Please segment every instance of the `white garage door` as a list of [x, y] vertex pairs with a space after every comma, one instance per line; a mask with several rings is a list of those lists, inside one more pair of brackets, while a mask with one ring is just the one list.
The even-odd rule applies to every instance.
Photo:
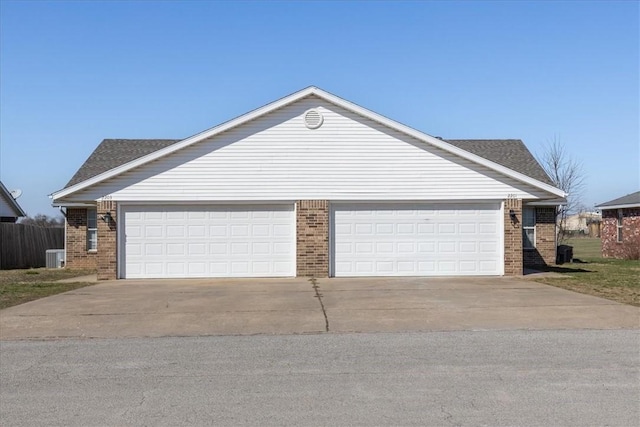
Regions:
[[292, 205], [247, 206], [189, 206], [165, 205], [161, 206], [123, 206], [121, 214], [124, 219], [124, 236], [121, 247], [124, 246], [124, 266], [120, 276], [129, 278], [216, 277], [282, 277], [295, 275], [295, 242], [294, 211]]
[[499, 203], [483, 204], [418, 204], [406, 205], [362, 204], [336, 205], [333, 209], [333, 275], [338, 276], [436, 276], [459, 275], [503, 275], [501, 210]]

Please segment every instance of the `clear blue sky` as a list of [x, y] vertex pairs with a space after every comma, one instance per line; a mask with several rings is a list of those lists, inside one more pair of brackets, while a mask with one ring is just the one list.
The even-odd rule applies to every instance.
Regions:
[[62, 188], [103, 138], [184, 138], [312, 84], [434, 136], [449, 138], [520, 138], [538, 155], [548, 141], [557, 136], [572, 155], [583, 162], [588, 184], [583, 201], [588, 206], [640, 190], [639, 69], [639, 4], [633, 1], [613, 2], [326, 2], [275, 3], [267, 2], [19, 2], [2, 0], [0, 4], [0, 178], [7, 187], [24, 190], [19, 201], [28, 214], [55, 214], [47, 195]]

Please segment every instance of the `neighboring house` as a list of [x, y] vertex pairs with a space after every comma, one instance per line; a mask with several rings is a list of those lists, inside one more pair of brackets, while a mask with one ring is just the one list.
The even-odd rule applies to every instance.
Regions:
[[562, 229], [569, 234], [583, 234], [585, 235], [590, 234], [590, 224], [595, 223], [599, 223], [601, 220], [601, 214], [596, 212], [580, 212], [559, 220], [563, 222], [563, 226]]
[[8, 222], [15, 223], [18, 218], [27, 216], [24, 210], [20, 206], [15, 199], [13, 194], [0, 182], [0, 222]]
[[633, 258], [637, 259], [637, 255], [640, 251], [640, 191], [603, 203], [597, 206], [602, 212], [602, 228], [601, 232], [602, 250], [603, 257], [622, 258]]
[[97, 266], [99, 278], [209, 277], [522, 275], [524, 264], [554, 263], [556, 255], [555, 230], [555, 208], [564, 201], [565, 193], [554, 186], [521, 140], [441, 140], [418, 131], [317, 88], [309, 87], [184, 140], [103, 140], [63, 190], [52, 193], [53, 205], [67, 208], [66, 260], [69, 268]]

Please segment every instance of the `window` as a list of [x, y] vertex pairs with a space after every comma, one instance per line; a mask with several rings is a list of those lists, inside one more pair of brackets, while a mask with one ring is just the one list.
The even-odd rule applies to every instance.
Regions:
[[535, 241], [536, 243], [535, 234], [535, 208], [523, 208], [522, 220], [523, 238], [523, 248], [527, 249], [531, 249], [535, 248]]
[[96, 209], [87, 209], [87, 251], [97, 251], [97, 213]]
[[617, 214], [617, 242], [622, 242], [623, 240], [623, 217], [624, 219], [623, 211], [622, 209], [618, 209]]

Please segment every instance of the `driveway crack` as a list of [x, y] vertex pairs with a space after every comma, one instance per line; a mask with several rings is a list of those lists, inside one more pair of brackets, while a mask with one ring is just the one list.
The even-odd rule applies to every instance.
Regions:
[[453, 420], [453, 415], [449, 412], [445, 410], [444, 405], [441, 405], [440, 410], [441, 408], [441, 411], [444, 416], [444, 420], [450, 424], [454, 426], [458, 426], [460, 424], [455, 423]]
[[319, 290], [319, 286], [315, 277], [313, 277], [308, 280], [310, 281], [315, 292], [315, 297], [318, 298], [325, 321], [325, 328], [326, 332], [329, 332], [329, 322], [326, 310], [322, 299], [322, 295]]

